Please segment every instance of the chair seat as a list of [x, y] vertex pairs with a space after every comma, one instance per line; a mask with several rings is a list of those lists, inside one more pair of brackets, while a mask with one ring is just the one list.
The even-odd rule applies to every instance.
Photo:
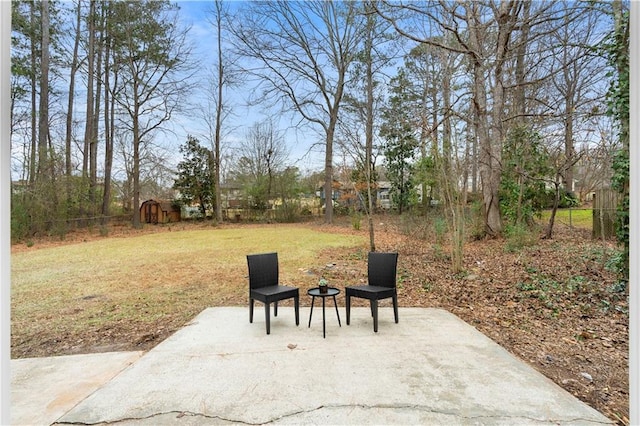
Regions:
[[347, 295], [364, 298], [376, 298], [380, 299], [392, 297], [396, 293], [396, 289], [387, 287], [379, 286], [363, 285], [358, 286], [349, 286], [344, 289]]
[[250, 292], [250, 296], [259, 300], [265, 299], [268, 302], [290, 298], [299, 295], [299, 289], [294, 287], [279, 285], [269, 286], [251, 289]]

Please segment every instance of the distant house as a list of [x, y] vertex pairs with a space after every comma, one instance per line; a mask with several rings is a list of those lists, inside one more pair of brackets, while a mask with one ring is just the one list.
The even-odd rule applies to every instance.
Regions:
[[160, 223], [164, 223], [177, 222], [181, 220], [181, 214], [179, 206], [175, 206], [171, 201], [150, 199], [143, 202], [140, 208], [140, 219], [141, 223], [151, 223], [155, 224]]
[[[340, 182], [336, 180], [332, 180], [332, 192], [331, 197], [333, 201], [332, 203], [334, 206], [340, 202], [340, 200], [346, 198], [348, 194], [352, 194], [354, 193], [353, 189], [349, 190], [346, 188], [346, 184]], [[325, 203], [325, 190], [323, 182], [319, 182], [316, 187], [316, 195], [320, 200], [320, 204], [324, 209]]]
[[390, 210], [392, 205], [391, 202], [390, 190], [391, 186], [390, 182], [386, 181], [382, 181], [378, 183], [376, 190], [376, 198], [377, 202], [376, 206], [383, 210]]
[[[363, 210], [362, 202], [363, 202], [362, 194], [357, 194], [355, 182], [345, 182], [334, 180], [332, 184], [332, 197], [334, 207], [342, 207], [350, 209]], [[390, 209], [389, 190], [388, 182], [380, 182], [374, 187], [373, 194], [376, 207], [382, 209]], [[316, 197], [318, 197], [320, 206], [324, 209], [325, 199], [324, 182], [318, 182], [316, 189]]]
[[[363, 208], [361, 204], [363, 201], [362, 194], [359, 195], [356, 191], [356, 183], [352, 182], [342, 182], [334, 180], [332, 187], [333, 191], [332, 197], [334, 206], [338, 205], [359, 210]], [[373, 196], [375, 208], [385, 211], [392, 209], [391, 190], [391, 183], [388, 181], [378, 181], [373, 188]], [[323, 207], [325, 202], [324, 191], [324, 185], [322, 182], [317, 185], [316, 196], [320, 198], [320, 203]], [[422, 193], [423, 195], [422, 185], [416, 185], [415, 190], [418, 198], [418, 202], [422, 202]], [[438, 205], [438, 200], [430, 200], [431, 205]]]
[[223, 210], [235, 209], [239, 209], [243, 207], [246, 203], [243, 191], [241, 185], [233, 183], [224, 183], [220, 185], [221, 195], [221, 206]]

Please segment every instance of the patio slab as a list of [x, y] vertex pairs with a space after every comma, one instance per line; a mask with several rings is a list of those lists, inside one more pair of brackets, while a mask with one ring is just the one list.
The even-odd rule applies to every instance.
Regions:
[[106, 353], [11, 360], [11, 398], [10, 413], [12, 425], [50, 425], [84, 399], [141, 357], [144, 352], [112, 352]]
[[[400, 322], [395, 325], [391, 308], [380, 308], [379, 333], [374, 333], [369, 308], [352, 308], [351, 325], [347, 326], [344, 308], [340, 308], [341, 328], [330, 302], [326, 312], [327, 338], [322, 338], [322, 313], [316, 306], [311, 327], [307, 327], [309, 308], [300, 308], [300, 326], [295, 326], [293, 308], [280, 307], [278, 317], [271, 320], [271, 335], [266, 335], [262, 308], [257, 310], [253, 325], [248, 322], [248, 307], [223, 307], [206, 309], [187, 325], [125, 368], [114, 368], [115, 375], [55, 420], [56, 424], [182, 425], [245, 424], [436, 424], [459, 425], [493, 424], [584, 425], [615, 423], [573, 396], [451, 313], [440, 309], [418, 308], [400, 308]], [[23, 403], [28, 390], [12, 390], [12, 412]], [[92, 369], [91, 361], [78, 361], [67, 368]], [[73, 384], [75, 374], [54, 379], [60, 384]]]

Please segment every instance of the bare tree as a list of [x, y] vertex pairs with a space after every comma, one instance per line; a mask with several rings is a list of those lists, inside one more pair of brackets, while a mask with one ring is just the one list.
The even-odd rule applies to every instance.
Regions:
[[209, 137], [211, 139], [214, 161], [215, 211], [215, 217], [218, 222], [223, 221], [222, 210], [221, 180], [222, 160], [222, 140], [225, 134], [224, 129], [225, 119], [232, 113], [228, 100], [225, 96], [227, 90], [237, 85], [239, 78], [234, 53], [229, 49], [223, 47], [226, 22], [230, 23], [234, 18], [231, 17], [229, 9], [222, 0], [214, 0], [210, 20], [216, 34], [215, 53], [215, 63], [211, 74], [208, 101], [208, 107], [204, 112], [204, 119], [209, 129]]
[[381, 114], [381, 108], [384, 95], [383, 91], [389, 79], [385, 71], [390, 67], [399, 47], [398, 39], [390, 25], [382, 20], [375, 12], [374, 1], [366, 0], [361, 3], [361, 12], [364, 16], [362, 35], [358, 53], [349, 74], [350, 84], [345, 95], [344, 103], [339, 120], [339, 138], [338, 143], [345, 154], [355, 163], [359, 181], [355, 181], [355, 189], [358, 193], [367, 216], [369, 235], [370, 251], [375, 251], [375, 231], [373, 221], [373, 214], [375, 210], [377, 179], [375, 168], [375, 139], [379, 130], [376, 124]]
[[373, 7], [370, 2], [366, 2], [365, 6], [366, 22], [364, 34], [364, 47], [363, 52], [364, 56], [366, 97], [365, 152], [365, 175], [367, 183], [367, 199], [368, 203], [367, 207], [368, 225], [370, 241], [370, 251], [375, 251], [375, 236], [372, 213], [374, 208], [372, 187], [373, 185], [373, 163], [372, 163], [374, 120], [374, 60], [373, 55], [376, 36], [381, 33], [376, 33], [376, 22], [379, 18], [373, 13]]
[[135, 214], [140, 204], [140, 148], [142, 143], [151, 141], [153, 132], [162, 128], [183, 103], [191, 87], [190, 78], [194, 72], [193, 64], [188, 63], [190, 48], [186, 41], [187, 31], [180, 28], [177, 21], [176, 8], [165, 1], [143, 1], [139, 2], [126, 2], [114, 4], [114, 14], [118, 25], [113, 29], [115, 59], [122, 67], [119, 73], [123, 90], [112, 94], [119, 106], [123, 108], [125, 117], [122, 123], [131, 131], [133, 148], [132, 165], [133, 193], [133, 226], [137, 228], [141, 227], [139, 214]]
[[551, 166], [553, 174], [553, 177], [547, 178], [546, 183], [553, 188], [554, 197], [550, 217], [543, 236], [544, 239], [551, 239], [552, 237], [555, 221], [556, 214], [560, 204], [562, 184], [565, 178], [564, 174], [576, 164], [580, 159], [580, 155], [575, 155], [568, 157], [565, 155], [563, 147], [561, 146], [555, 149], [553, 148], [549, 149], [549, 156], [552, 162]]
[[578, 184], [576, 188], [577, 195], [580, 202], [587, 201], [587, 195], [595, 190], [606, 186], [610, 183], [612, 175], [612, 163], [616, 150], [619, 149], [619, 144], [615, 137], [615, 132], [613, 123], [609, 120], [599, 120], [595, 119], [593, 124], [594, 128], [590, 130], [582, 143], [578, 145], [577, 152], [580, 157], [580, 161], [576, 163], [576, 169], [575, 173]]
[[[565, 5], [562, 25], [552, 30], [541, 42], [542, 47], [553, 54], [545, 62], [550, 78], [546, 90], [549, 98], [550, 116], [549, 124], [553, 123], [552, 119], [556, 117], [564, 139], [564, 155], [567, 160], [566, 165], [574, 164], [573, 158], [576, 154], [576, 146], [580, 141], [580, 135], [586, 133], [584, 128], [593, 126], [593, 119], [603, 119], [605, 112], [600, 103], [606, 91], [605, 72], [606, 63], [591, 47], [599, 42], [604, 35], [598, 33], [597, 21], [602, 15], [591, 7], [569, 7]], [[572, 166], [562, 172], [563, 186], [568, 191], [574, 191], [574, 172]]]
[[[515, 30], [520, 4], [514, 1], [488, 2], [470, 2], [456, 3], [441, 1], [417, 6], [412, 6], [385, 2], [385, 8], [377, 11], [386, 19], [392, 23], [398, 32], [413, 40], [467, 55], [472, 67], [473, 112], [475, 127], [475, 134], [479, 142], [479, 160], [483, 197], [485, 229], [486, 234], [493, 237], [501, 235], [502, 229], [498, 193], [500, 178], [500, 153], [502, 140], [504, 136], [503, 124], [505, 91], [504, 68], [510, 52], [510, 35]], [[406, 14], [408, 10], [416, 19], [429, 21], [428, 28], [437, 28], [437, 35], [448, 35], [437, 39], [431, 34], [422, 35], [405, 28], [397, 13]], [[493, 77], [491, 93], [489, 93], [488, 69], [492, 70]], [[487, 97], [492, 94], [491, 105]]]
[[[489, 236], [494, 237], [501, 235], [502, 229], [498, 192], [500, 183], [501, 167], [501, 154], [502, 144], [506, 133], [503, 124], [505, 112], [505, 88], [504, 69], [507, 59], [511, 55], [509, 42], [511, 33], [515, 30], [518, 15], [521, 4], [514, 1], [501, 1], [498, 7], [492, 7], [497, 27], [495, 58], [493, 77], [493, 103], [490, 116], [490, 131], [480, 131], [480, 171], [484, 204], [485, 222], [485, 231]], [[474, 34], [480, 23], [481, 16], [479, 8], [471, 7], [471, 19], [466, 21], [474, 26], [471, 32], [474, 36], [476, 49], [473, 55], [474, 66], [479, 65], [486, 66], [484, 56], [480, 52], [480, 38], [487, 34]], [[475, 90], [485, 90], [488, 85], [480, 75], [481, 69], [475, 69]], [[475, 110], [476, 116], [479, 120], [486, 119], [487, 105]], [[481, 83], [484, 87], [480, 88]]]
[[355, 3], [315, 1], [300, 2], [274, 1], [270, 2], [251, 2], [245, 14], [247, 20], [239, 23], [233, 31], [237, 38], [237, 48], [243, 56], [256, 60], [259, 65], [255, 68], [246, 68], [247, 72], [259, 79], [261, 90], [256, 90], [258, 102], [269, 105], [280, 104], [284, 110], [298, 114], [304, 122], [320, 127], [324, 136], [325, 154], [325, 222], [333, 222], [332, 190], [333, 172], [333, 145], [339, 110], [343, 98], [348, 68], [354, 60], [359, 39], [360, 20]]
[[[171, 190], [167, 191], [164, 189], [173, 187], [173, 180], [176, 172], [168, 167], [170, 154], [167, 149], [148, 138], [140, 140], [138, 151], [138, 167], [137, 165], [139, 199], [143, 200], [152, 197], [170, 197]], [[132, 131], [120, 122], [113, 133], [114, 153], [117, 157], [116, 160], [120, 166], [114, 175], [112, 183], [116, 188], [122, 201], [122, 208], [125, 213], [131, 213], [137, 216], [139, 206], [135, 206], [134, 202], [136, 163], [134, 156], [135, 152]]]
[[215, 201], [216, 221], [222, 222], [222, 207], [220, 202], [221, 198], [220, 181], [220, 146], [223, 106], [223, 86], [225, 75], [225, 71], [222, 59], [223, 58], [222, 49], [222, 39], [221, 35], [222, 31], [222, 2], [218, 0], [215, 2], [216, 16], [215, 16], [217, 40], [217, 54], [218, 64], [217, 75], [218, 79], [217, 84], [217, 98], [216, 109], [215, 130], [214, 153], [214, 180], [216, 203]]
[[[438, 1], [419, 3], [397, 2], [384, 2], [377, 12], [391, 22], [399, 33], [412, 40], [465, 55], [469, 65], [472, 109], [467, 112], [467, 121], [473, 124], [470, 141], [477, 140], [479, 173], [481, 178], [485, 228], [485, 235], [498, 237], [502, 231], [502, 221], [498, 195], [501, 179], [501, 152], [504, 140], [512, 123], [511, 118], [531, 115], [524, 109], [524, 100], [541, 102], [527, 96], [526, 88], [536, 83], [536, 79], [546, 79], [549, 75], [539, 76], [526, 72], [525, 60], [530, 54], [527, 48], [535, 40], [563, 25], [562, 18], [566, 12], [552, 2], [535, 3], [506, 0], [489, 0], [469, 2]], [[538, 53], [537, 62], [542, 61], [544, 53], [541, 49]]]
[[236, 179], [244, 183], [245, 188], [253, 200], [253, 206], [263, 209], [267, 207], [274, 194], [274, 182], [277, 174], [285, 168], [289, 153], [282, 134], [278, 133], [271, 121], [267, 120], [255, 124], [248, 129], [245, 138], [241, 143], [239, 150], [239, 159], [236, 171]]

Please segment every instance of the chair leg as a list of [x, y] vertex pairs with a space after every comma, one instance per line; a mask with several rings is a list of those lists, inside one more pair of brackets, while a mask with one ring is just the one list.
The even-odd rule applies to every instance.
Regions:
[[278, 312], [278, 302], [276, 302], [278, 301], [274, 302], [274, 316], [276, 316], [277, 318]]
[[315, 296], [312, 295], [312, 304], [311, 306], [309, 319], [308, 326], [310, 329], [310, 326], [312, 318], [313, 311], [315, 299]]
[[374, 331], [375, 332], [379, 331], [378, 330], [378, 302], [375, 298], [371, 300], [371, 305], [373, 313]]
[[295, 314], [296, 326], [300, 325], [299, 324], [299, 297], [295, 295], [294, 300]]
[[265, 303], [265, 316], [266, 328], [266, 332], [269, 336], [270, 332], [270, 305], [269, 303]]
[[346, 296], [346, 302], [345, 306], [346, 310], [346, 324], [349, 325], [350, 325], [350, 301], [351, 297], [348, 293]]
[[392, 298], [393, 305], [394, 311], [394, 315], [395, 323], [398, 323], [398, 305], [397, 294], [394, 294]]
[[374, 310], [373, 303], [373, 299], [370, 299], [370, 304], [371, 316], [374, 317]]
[[251, 297], [249, 302], [250, 316], [250, 323], [253, 323], [253, 319], [254, 303], [254, 299], [252, 298]]

